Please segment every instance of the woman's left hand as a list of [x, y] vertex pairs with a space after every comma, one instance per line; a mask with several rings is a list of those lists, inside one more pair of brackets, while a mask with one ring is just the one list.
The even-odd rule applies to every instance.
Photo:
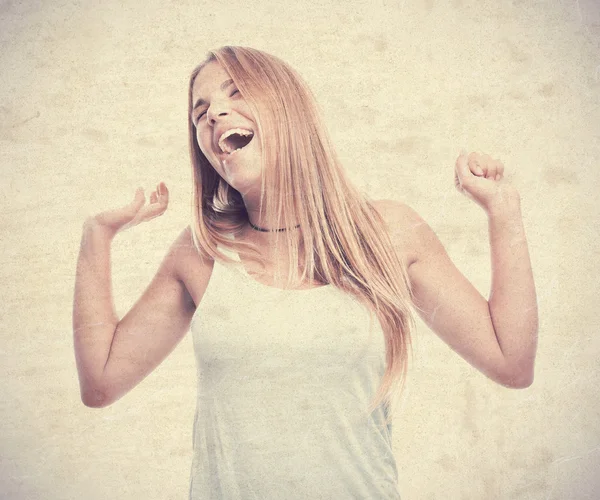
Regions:
[[485, 210], [488, 215], [495, 210], [501, 210], [505, 207], [520, 202], [520, 197], [515, 187], [504, 179], [504, 166], [501, 161], [492, 159], [489, 155], [472, 152], [468, 155], [463, 149], [455, 163], [455, 185], [458, 190], [474, 201]]

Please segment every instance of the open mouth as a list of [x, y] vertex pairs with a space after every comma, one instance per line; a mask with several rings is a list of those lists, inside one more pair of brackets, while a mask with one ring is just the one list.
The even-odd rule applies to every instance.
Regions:
[[222, 153], [231, 154], [240, 150], [247, 146], [252, 141], [254, 134], [251, 130], [237, 128], [231, 129], [222, 134], [218, 141], [218, 145]]

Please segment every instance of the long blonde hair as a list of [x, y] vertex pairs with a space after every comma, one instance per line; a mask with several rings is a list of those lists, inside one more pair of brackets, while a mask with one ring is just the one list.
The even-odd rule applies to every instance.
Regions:
[[[369, 413], [383, 402], [390, 422], [393, 411], [389, 412], [392, 395], [400, 393], [405, 383], [411, 332], [415, 324], [410, 307], [413, 297], [406, 268], [394, 250], [383, 219], [365, 195], [357, 191], [344, 172], [320, 117], [314, 96], [302, 79], [289, 65], [274, 56], [246, 47], [225, 46], [209, 52], [207, 59], [192, 71], [189, 83], [189, 134], [193, 181], [192, 218], [192, 234], [195, 247], [201, 255], [228, 262], [233, 260], [218, 250], [217, 245], [237, 251], [248, 250], [256, 260], [264, 264], [257, 247], [253, 243], [228, 238], [227, 234], [239, 234], [249, 218], [241, 195], [220, 176], [200, 151], [192, 118], [192, 90], [195, 78], [208, 62], [217, 61], [228, 73], [252, 112], [258, 129], [263, 153], [261, 201], [261, 209], [276, 216], [276, 227], [292, 227], [299, 222], [301, 238], [297, 238], [298, 231], [276, 233], [276, 246], [282, 237], [291, 262], [299, 262], [299, 267], [292, 266], [288, 275], [288, 286], [292, 287], [306, 279], [328, 283], [354, 296], [376, 313], [385, 336], [387, 367], [375, 398], [369, 408]], [[276, 188], [265, 190], [265, 185]]]

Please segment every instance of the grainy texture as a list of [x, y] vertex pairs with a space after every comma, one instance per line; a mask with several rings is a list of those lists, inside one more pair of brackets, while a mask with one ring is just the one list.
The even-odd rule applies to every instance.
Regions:
[[459, 358], [419, 321], [407, 391], [395, 419], [393, 439], [403, 499], [589, 499], [599, 496], [600, 416], [598, 397], [600, 341], [597, 324], [599, 217], [597, 193], [600, 177], [600, 9], [594, 0], [538, 2], [453, 1], [343, 2], [218, 2], [164, 1], [96, 3], [58, 0], [51, 2], [0, 2], [0, 136], [3, 208], [0, 212], [2, 329], [0, 371], [3, 380], [0, 495], [12, 499], [106, 499], [119, 492], [119, 499], [183, 499], [188, 493], [196, 383], [193, 351], [189, 334], [160, 367], [130, 393], [106, 409], [90, 409], [81, 405], [72, 343], [71, 314], [76, 259], [84, 216], [130, 201], [138, 184], [151, 191], [161, 179], [170, 187], [171, 205], [164, 216], [117, 236], [113, 244], [113, 288], [116, 308], [122, 317], [148, 284], [165, 252], [188, 221], [191, 192], [186, 123], [188, 74], [210, 48], [229, 43], [264, 49], [293, 64], [313, 88], [338, 151], [352, 179], [373, 197], [404, 200], [430, 222], [459, 268], [487, 298], [491, 280], [487, 228], [484, 212], [453, 188], [453, 165], [461, 147], [501, 159], [519, 191], [538, 293], [540, 325], [536, 378], [532, 387], [518, 392], [495, 385]]
[[[365, 306], [349, 295], [330, 285], [301, 290], [284, 290], [262, 284], [249, 275], [242, 266], [225, 266], [216, 262], [209, 286], [192, 320], [191, 330], [198, 368], [197, 410], [194, 423], [194, 452], [191, 470], [190, 499], [252, 500], [269, 498], [294, 500], [352, 498], [399, 500], [398, 473], [392, 446], [392, 426], [386, 423], [387, 411], [382, 404], [371, 413], [366, 409], [374, 398], [385, 369], [385, 343], [382, 328]], [[231, 289], [236, 289], [235, 301], [231, 300]], [[239, 261], [235, 253], [228, 254]]]

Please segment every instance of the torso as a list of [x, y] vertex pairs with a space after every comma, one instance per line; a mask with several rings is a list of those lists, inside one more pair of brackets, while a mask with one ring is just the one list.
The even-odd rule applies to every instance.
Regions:
[[[181, 250], [176, 263], [178, 277], [184, 284], [190, 296], [196, 305], [198, 305], [207, 287], [214, 264], [213, 260], [208, 262], [202, 260], [195, 250], [191, 236], [191, 230], [188, 225], [184, 234], [185, 245], [181, 246]], [[403, 224], [404, 219], [401, 212], [390, 213], [390, 205], [378, 200], [374, 205], [391, 228], [390, 235], [396, 254], [407, 268], [416, 261], [417, 256], [410, 239], [410, 233], [408, 224]], [[247, 272], [257, 281], [268, 286], [284, 288], [284, 280], [274, 281], [274, 267], [269, 265], [263, 274], [257, 274], [262, 270], [258, 263], [249, 260], [241, 253], [240, 258]], [[321, 287], [324, 283], [312, 282], [305, 282], [297, 289], [307, 289]], [[285, 273], [282, 265], [278, 272]], [[394, 221], [393, 228], [390, 221]]]

